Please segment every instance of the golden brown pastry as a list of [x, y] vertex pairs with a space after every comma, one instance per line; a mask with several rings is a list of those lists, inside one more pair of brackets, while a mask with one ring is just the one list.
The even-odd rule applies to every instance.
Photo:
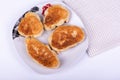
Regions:
[[66, 50], [67, 49], [73, 47], [79, 43], [84, 40], [85, 36], [84, 32], [83, 31], [80, 27], [69, 25], [64, 25], [66, 26], [61, 26], [55, 29], [55, 30], [51, 35], [48, 40], [50, 45], [51, 46], [53, 50], [57, 51], [57, 52]]
[[40, 64], [45, 67], [50, 68], [55, 68], [59, 67], [60, 63], [56, 53], [54, 51], [50, 50], [50, 48], [39, 41], [37, 39], [33, 38], [26, 38], [26, 42], [28, 54], [32, 57], [33, 60], [36, 60], [34, 61]]
[[50, 7], [48, 7], [44, 14], [45, 18], [44, 16], [44, 23], [43, 21], [45, 29], [48, 30], [54, 29], [56, 27], [61, 25], [66, 22], [68, 22], [69, 18], [69, 11], [64, 7], [60, 5], [53, 5]]
[[18, 30], [19, 34], [26, 37], [31, 36], [37, 37], [38, 36], [42, 34], [43, 30], [43, 24], [41, 22], [40, 18], [36, 13], [32, 12], [27, 12], [24, 17], [25, 18], [22, 18], [18, 26]]

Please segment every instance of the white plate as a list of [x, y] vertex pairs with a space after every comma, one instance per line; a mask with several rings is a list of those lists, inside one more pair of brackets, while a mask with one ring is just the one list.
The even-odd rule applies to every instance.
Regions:
[[[18, 53], [23, 60], [24, 60], [26, 64], [32, 68], [30, 69], [34, 69], [33, 70], [42, 74], [49, 74], [61, 71], [66, 71], [66, 70], [71, 68], [75, 66], [75, 65], [79, 63], [83, 55], [85, 54], [88, 47], [88, 39], [86, 34], [85, 38], [86, 37], [83, 42], [72, 48], [70, 48], [70, 49], [60, 53], [58, 56], [60, 58], [61, 66], [57, 69], [50, 69], [42, 67], [38, 64], [33, 61], [26, 51], [25, 43], [24, 39], [25, 41], [24, 37], [19, 36], [18, 32], [17, 31], [18, 26], [17, 26], [21, 18], [20, 16], [20, 18], [15, 25], [13, 29], [13, 33], [12, 35], [14, 43], [15, 46], [18, 52]], [[29, 11], [33, 11], [40, 15], [40, 17], [42, 17], [41, 15], [42, 7], [47, 4], [49, 3], [52, 4], [60, 4], [64, 6], [69, 10], [71, 15], [70, 16], [70, 21], [66, 24], [71, 24], [79, 26], [86, 32], [85, 28], [80, 18], [81, 17], [78, 17], [74, 11], [64, 3], [59, 1], [48, 1], [50, 2], [45, 2], [40, 4], [35, 7], [30, 9]], [[38, 39], [44, 43], [46, 44], [49, 42], [47, 41], [49, 36], [51, 32], [52, 31], [47, 32], [46, 30]], [[40, 9], [38, 10], [37, 11], [37, 6]]]

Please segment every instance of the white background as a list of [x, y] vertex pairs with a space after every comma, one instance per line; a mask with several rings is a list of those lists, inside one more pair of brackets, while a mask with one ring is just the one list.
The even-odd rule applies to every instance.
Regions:
[[31, 70], [18, 55], [16, 50], [13, 44], [12, 37], [12, 29], [16, 21], [22, 14], [33, 6], [40, 3], [40, 2], [44, 0], [2, 0], [0, 3], [0, 42], [0, 80], [120, 80], [120, 47], [118, 47], [103, 53], [94, 57], [88, 57], [86, 54], [80, 62], [71, 69], [63, 73], [61, 72], [47, 75], [39, 74]]

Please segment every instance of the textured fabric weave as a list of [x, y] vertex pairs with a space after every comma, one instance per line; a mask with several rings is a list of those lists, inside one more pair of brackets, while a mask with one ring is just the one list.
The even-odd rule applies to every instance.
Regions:
[[66, 4], [70, 6], [82, 19], [87, 30], [88, 37], [89, 39], [89, 43], [88, 54], [91, 56], [101, 53], [110, 49], [117, 46], [120, 46], [120, 0], [63, 0]]

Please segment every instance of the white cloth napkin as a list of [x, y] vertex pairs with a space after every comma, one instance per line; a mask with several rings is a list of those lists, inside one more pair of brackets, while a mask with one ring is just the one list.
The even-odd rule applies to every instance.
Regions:
[[120, 46], [120, 0], [64, 0], [64, 2], [68, 4], [82, 19], [87, 30], [88, 37], [89, 39], [89, 43], [88, 54], [91, 56], [101, 53], [108, 50], [109, 49], [114, 48], [112, 47]]

